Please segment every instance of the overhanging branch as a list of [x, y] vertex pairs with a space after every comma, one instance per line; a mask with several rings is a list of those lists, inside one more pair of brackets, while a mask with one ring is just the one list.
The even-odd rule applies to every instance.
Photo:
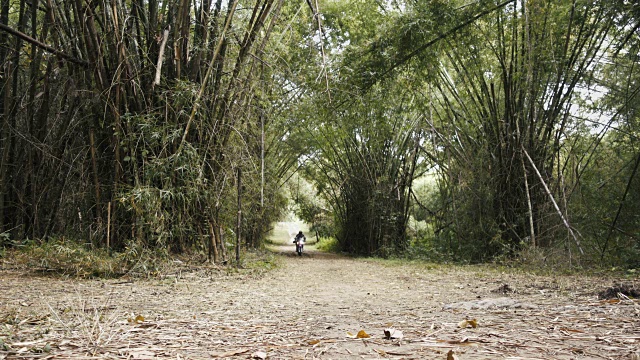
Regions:
[[473, 23], [482, 17], [502, 8], [510, 3], [514, 2], [516, 0], [507, 0], [490, 9], [485, 10], [474, 16], [468, 20], [458, 25], [439, 35], [435, 38], [422, 45], [403, 57], [390, 67], [380, 74], [375, 81], [365, 88], [366, 91], [373, 86], [377, 81], [383, 78], [397, 68], [403, 65], [411, 59], [416, 56], [439, 41], [446, 38], [461, 29]]
[[59, 56], [71, 62], [87, 67], [89, 66], [89, 63], [86, 61], [78, 59], [63, 52], [39, 41], [27, 35], [4, 24], [0, 24], [0, 30], [4, 31], [10, 34], [20, 38], [39, 47], [40, 48], [48, 52]]

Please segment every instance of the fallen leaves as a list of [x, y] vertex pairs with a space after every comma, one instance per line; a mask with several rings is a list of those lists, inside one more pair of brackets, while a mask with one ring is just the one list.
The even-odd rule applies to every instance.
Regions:
[[388, 350], [378, 349], [374, 349], [375, 352], [382, 356], [409, 356], [413, 354], [410, 352], [405, 351], [405, 352], [394, 350]]
[[[392, 328], [387, 328], [383, 330], [384, 338], [388, 340], [393, 339], [402, 339], [404, 335], [403, 335], [402, 331]], [[355, 336], [353, 333], [349, 332], [346, 334], [348, 338], [352, 338], [361, 339], [372, 338], [365, 330], [360, 330]], [[310, 341], [311, 346], [312, 345]]]
[[478, 339], [474, 339], [464, 338], [460, 340], [437, 340], [438, 342], [442, 342], [453, 345], [469, 345], [475, 343], [486, 342]]
[[350, 332], [347, 332], [347, 337], [352, 338], [362, 339], [366, 338], [368, 338], [372, 337], [363, 330], [361, 330], [356, 334], [355, 335]]
[[[388, 269], [384, 272], [373, 271], [374, 263], [349, 263], [350, 271], [343, 271], [342, 266], [329, 266], [319, 258], [305, 270], [330, 279], [321, 289], [339, 280], [346, 289], [337, 302], [334, 293], [314, 292], [318, 283], [302, 279], [300, 284], [287, 281], [290, 273], [248, 281], [237, 276], [222, 280], [192, 277], [180, 283], [141, 282], [131, 286], [98, 287], [98, 282], [83, 282], [74, 293], [69, 283], [52, 279], [8, 278], [5, 273], [0, 273], [0, 304], [6, 298], [10, 300], [0, 313], [0, 358], [77, 358], [86, 354], [98, 358], [244, 359], [249, 360], [286, 359], [393, 358], [455, 360], [478, 358], [542, 359], [583, 357], [640, 360], [637, 320], [640, 315], [640, 302], [619, 299], [598, 299], [590, 279], [561, 279], [561, 284], [547, 283], [539, 277], [521, 278], [517, 275], [504, 275], [503, 279], [483, 278], [478, 280], [479, 288], [471, 293], [468, 286], [458, 291], [447, 285], [472, 276], [465, 270], [458, 270], [454, 275], [444, 272], [436, 274], [424, 273], [408, 280], [413, 290], [388, 284], [385, 277], [388, 273], [395, 274], [396, 269]], [[491, 289], [506, 282], [518, 285], [518, 292], [509, 298], [491, 298]], [[301, 309], [290, 305], [291, 295], [309, 289], [309, 302]], [[29, 283], [30, 307], [47, 310], [29, 311], [19, 304], [27, 298], [22, 283]], [[466, 301], [453, 306], [442, 307], [447, 301]], [[365, 297], [367, 291], [378, 295]], [[48, 289], [66, 289], [54, 293]], [[350, 291], [357, 285], [358, 292]]]
[[466, 319], [458, 323], [458, 327], [461, 328], [466, 328], [470, 327], [473, 328], [477, 328], [478, 326], [477, 320], [475, 319]]
[[569, 328], [563, 327], [559, 328], [559, 330], [567, 332], [580, 333], [585, 333], [585, 331], [576, 329]]
[[144, 322], [145, 320], [145, 319], [142, 315], [138, 315], [133, 318], [130, 317], [128, 318], [127, 319], [128, 322], [134, 324], [140, 324]]
[[211, 356], [215, 358], [226, 358], [238, 355], [244, 354], [250, 351], [250, 349], [244, 348], [239, 348], [241, 349], [237, 349], [223, 352], [218, 352], [210, 353], [210, 357]]

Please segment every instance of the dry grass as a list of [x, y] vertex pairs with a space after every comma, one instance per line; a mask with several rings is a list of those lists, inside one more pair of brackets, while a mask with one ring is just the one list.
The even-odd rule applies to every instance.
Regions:
[[[157, 358], [177, 359], [226, 358], [246, 359], [265, 352], [269, 359], [360, 359], [364, 358], [445, 359], [450, 350], [462, 359], [609, 359], [623, 359], [637, 352], [639, 307], [637, 300], [623, 297], [609, 300], [598, 299], [597, 292], [610, 286], [615, 279], [579, 276], [542, 276], [498, 267], [408, 264], [392, 261], [347, 258], [332, 254], [309, 251], [299, 258], [288, 244], [277, 251], [276, 260], [264, 262], [259, 271], [245, 267], [216, 270], [211, 266], [197, 270], [169, 273], [150, 278], [114, 279], [74, 279], [35, 276], [14, 271], [1, 271], [0, 283], [0, 323], [0, 358], [108, 358], [112, 359]], [[393, 340], [384, 337], [383, 330], [390, 327], [401, 331], [404, 338]], [[247, 262], [271, 256], [256, 252], [245, 256]], [[372, 337], [356, 340], [347, 333], [357, 334], [361, 329]], [[460, 326], [474, 318], [478, 327]], [[278, 265], [274, 271], [266, 271], [267, 263]], [[637, 286], [638, 278], [629, 281]]]
[[18, 270], [27, 270], [47, 274], [84, 278], [96, 277], [103, 278], [119, 277], [129, 274], [149, 276], [155, 273], [159, 273], [170, 263], [166, 252], [150, 250], [140, 246], [127, 246], [123, 252], [113, 253], [101, 248], [94, 248], [89, 244], [84, 244], [63, 238], [49, 241], [31, 241], [25, 245], [6, 250], [4, 255], [0, 260], [3, 268], [10, 268]]

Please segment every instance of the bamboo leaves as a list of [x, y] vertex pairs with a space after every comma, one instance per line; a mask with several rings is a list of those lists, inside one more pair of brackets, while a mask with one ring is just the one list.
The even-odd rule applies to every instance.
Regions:
[[[12, 53], [2, 52], [2, 60], [15, 59], [15, 87], [3, 86], [2, 137], [12, 140], [2, 148], [0, 216], [0, 230], [15, 229], [17, 236], [41, 237], [65, 227], [96, 245], [110, 245], [121, 249], [129, 240], [154, 247], [169, 247], [179, 252], [196, 244], [214, 244], [209, 248], [223, 253], [221, 238], [234, 222], [226, 213], [229, 207], [225, 197], [234, 197], [235, 192], [232, 173], [241, 167], [252, 167], [261, 156], [255, 129], [248, 125], [263, 121], [265, 133], [270, 135], [269, 121], [271, 82], [259, 81], [270, 78], [273, 69], [262, 66], [273, 55], [268, 47], [271, 32], [280, 30], [278, 13], [284, 1], [258, 0], [242, 3], [253, 10], [249, 15], [234, 12], [239, 1], [210, 0], [173, 2], [104, 0], [94, 2], [44, 0], [31, 3], [21, 1], [19, 16], [8, 15], [9, 1], [3, 2], [2, 29], [26, 36], [12, 38], [2, 31], [3, 49], [15, 49]], [[267, 203], [275, 197], [277, 179], [266, 177], [262, 184], [263, 200], [248, 221], [258, 241], [272, 214], [277, 214], [283, 205]], [[3, 174], [18, 164], [26, 164], [13, 173], [11, 181]], [[26, 136], [24, 141], [9, 134], [11, 128]], [[13, 110], [18, 115], [13, 125], [7, 117]], [[40, 149], [46, 149], [54, 155], [48, 161]], [[244, 171], [249, 182], [258, 172]], [[12, 105], [23, 101], [25, 112]], [[65, 190], [74, 189], [74, 197], [69, 197]], [[259, 104], [265, 112], [251, 111]], [[51, 184], [42, 177], [49, 173]], [[257, 206], [249, 201], [242, 206]], [[86, 67], [73, 66], [73, 61]]]

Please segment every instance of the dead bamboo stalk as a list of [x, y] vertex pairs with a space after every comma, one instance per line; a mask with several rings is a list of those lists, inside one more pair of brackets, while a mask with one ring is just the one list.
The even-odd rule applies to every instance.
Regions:
[[0, 30], [4, 31], [10, 34], [22, 39], [48, 52], [59, 56], [71, 62], [87, 67], [89, 63], [83, 60], [74, 57], [50, 46], [39, 41], [24, 33], [14, 29], [4, 24], [0, 24]]
[[528, 208], [528, 217], [530, 229], [530, 237], [531, 235], [530, 243], [532, 247], [536, 248], [535, 230], [533, 216], [533, 211], [528, 181], [528, 177], [525, 164], [523, 159], [521, 157], [521, 162], [523, 170], [524, 182], [527, 202]]
[[522, 146], [522, 151], [527, 158], [531, 165], [541, 182], [544, 188], [561, 219], [576, 243], [581, 254], [585, 254], [581, 246], [579, 241], [570, 225], [563, 214], [548, 187], [541, 174], [532, 159], [524, 148]]
[[242, 181], [241, 177], [243, 173], [239, 167], [237, 170], [237, 220], [236, 243], [235, 253], [236, 259], [236, 267], [238, 267], [240, 262], [240, 242], [241, 236], [242, 214], [241, 198], [242, 194]]
[[107, 226], [107, 231], [106, 246], [108, 250], [110, 246], [110, 234], [111, 216], [111, 202], [108, 202], [108, 206], [107, 213], [108, 211]]
[[165, 49], [167, 42], [170, 30], [170, 25], [168, 28], [164, 30], [163, 35], [163, 37], [160, 48], [157, 63], [155, 77], [154, 81], [152, 85], [154, 87], [160, 84], [161, 76], [161, 70], [163, 62]]

